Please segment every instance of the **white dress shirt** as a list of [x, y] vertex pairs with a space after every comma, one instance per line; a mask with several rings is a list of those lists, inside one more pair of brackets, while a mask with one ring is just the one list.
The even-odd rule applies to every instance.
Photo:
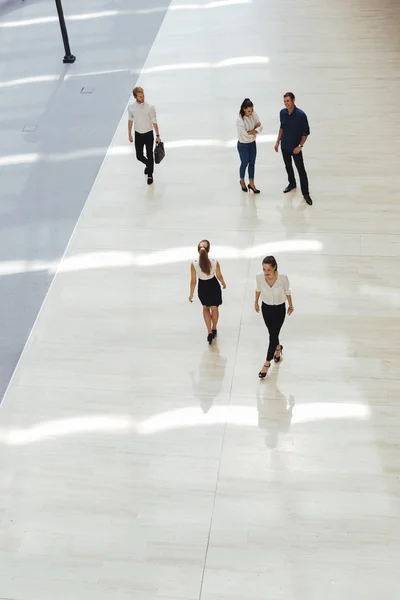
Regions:
[[261, 299], [265, 304], [272, 305], [279, 305], [285, 303], [286, 299], [286, 296], [291, 295], [290, 285], [288, 277], [283, 274], [278, 274], [275, 284], [271, 287], [266, 281], [263, 273], [256, 276], [256, 291], [261, 293]]
[[196, 271], [197, 277], [202, 280], [207, 280], [211, 279], [216, 276], [216, 272], [217, 260], [209, 257], [209, 259], [211, 263], [211, 270], [209, 275], [208, 275], [201, 270], [198, 260], [194, 260], [193, 263], [192, 263]]
[[153, 130], [153, 126], [157, 121], [156, 115], [156, 111], [154, 106], [145, 102], [141, 103], [135, 102], [128, 106], [128, 116], [129, 120], [133, 121], [134, 125], [134, 130], [138, 133], [143, 134]]
[[250, 135], [246, 132], [256, 129], [258, 132], [262, 132], [263, 128], [262, 126], [256, 128], [255, 126], [260, 120], [258, 115], [255, 111], [249, 116], [244, 116], [243, 118], [239, 115], [237, 122], [237, 130], [238, 138], [239, 142], [244, 143], [250, 143], [256, 140], [256, 135]]

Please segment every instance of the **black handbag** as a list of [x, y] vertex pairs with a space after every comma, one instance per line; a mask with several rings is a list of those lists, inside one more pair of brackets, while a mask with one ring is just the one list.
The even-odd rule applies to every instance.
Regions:
[[165, 152], [164, 143], [160, 141], [161, 142], [156, 142], [156, 144], [154, 152], [154, 159], [156, 164], [159, 164], [163, 160], [165, 156]]

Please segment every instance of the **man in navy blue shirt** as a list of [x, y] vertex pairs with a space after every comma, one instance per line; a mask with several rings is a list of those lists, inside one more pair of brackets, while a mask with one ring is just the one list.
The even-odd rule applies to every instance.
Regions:
[[280, 111], [280, 127], [277, 141], [275, 145], [275, 151], [279, 152], [279, 144], [281, 144], [281, 149], [288, 177], [289, 183], [283, 193], [287, 193], [296, 188], [296, 182], [292, 162], [292, 157], [294, 161], [299, 174], [301, 190], [304, 198], [308, 205], [312, 205], [312, 200], [310, 196], [308, 180], [307, 174], [304, 165], [302, 149], [310, 133], [310, 130], [306, 114], [295, 105], [295, 95], [291, 92], [284, 94], [284, 100], [285, 108]]

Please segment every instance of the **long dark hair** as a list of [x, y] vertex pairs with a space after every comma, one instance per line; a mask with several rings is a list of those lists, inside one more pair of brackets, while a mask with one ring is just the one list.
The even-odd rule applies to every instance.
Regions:
[[267, 256], [263, 259], [262, 264], [263, 265], [270, 265], [273, 269], [276, 272], [278, 267], [277, 262], [274, 256]]
[[201, 240], [198, 245], [199, 259], [199, 264], [201, 271], [205, 273], [206, 275], [210, 275], [212, 266], [208, 254], [210, 250], [210, 242], [207, 240]]
[[254, 106], [252, 101], [248, 98], [245, 98], [241, 105], [239, 115], [243, 118], [245, 115], [245, 109], [248, 108], [252, 107]]

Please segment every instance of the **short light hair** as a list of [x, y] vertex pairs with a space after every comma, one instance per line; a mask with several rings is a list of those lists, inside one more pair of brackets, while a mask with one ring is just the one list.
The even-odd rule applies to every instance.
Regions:
[[144, 89], [141, 87], [135, 87], [133, 90], [133, 95], [136, 99], [138, 93], [144, 93]]

